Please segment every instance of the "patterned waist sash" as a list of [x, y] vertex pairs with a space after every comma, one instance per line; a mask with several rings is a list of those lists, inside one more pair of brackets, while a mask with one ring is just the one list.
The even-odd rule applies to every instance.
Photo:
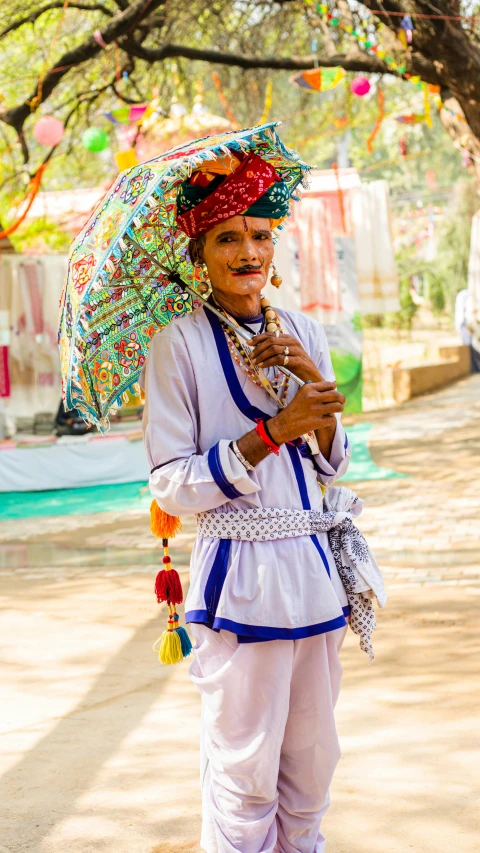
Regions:
[[326, 497], [327, 511], [269, 508], [256, 508], [226, 512], [207, 511], [197, 515], [197, 533], [204, 538], [230, 539], [245, 541], [269, 541], [327, 532], [336, 567], [344, 587], [351, 610], [350, 627], [360, 638], [360, 648], [370, 656], [370, 663], [374, 660], [371, 636], [376, 626], [373, 598], [377, 600], [380, 607], [384, 606], [386, 597], [382, 576], [374, 557], [363, 535], [353, 522], [353, 516], [358, 515], [362, 504], [354, 493], [343, 487], [330, 487], [327, 494], [335, 492], [332, 503]]

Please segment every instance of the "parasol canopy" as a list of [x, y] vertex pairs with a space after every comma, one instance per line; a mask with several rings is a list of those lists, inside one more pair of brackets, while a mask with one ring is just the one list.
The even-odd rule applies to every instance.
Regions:
[[108, 413], [122, 403], [128, 390], [135, 386], [146, 359], [150, 342], [157, 331], [201, 304], [201, 297], [193, 296], [199, 278], [187, 254], [188, 238], [177, 226], [175, 217], [178, 186], [203, 162], [236, 152], [256, 153], [271, 164], [292, 193], [305, 178], [309, 168], [296, 153], [283, 144], [275, 129], [277, 123], [269, 123], [255, 128], [202, 138], [169, 151], [156, 158], [121, 173], [102, 200], [98, 203], [89, 220], [72, 244], [66, 284], [61, 302], [59, 341], [63, 390], [66, 409], [77, 408], [85, 419], [103, 429], [108, 427]]

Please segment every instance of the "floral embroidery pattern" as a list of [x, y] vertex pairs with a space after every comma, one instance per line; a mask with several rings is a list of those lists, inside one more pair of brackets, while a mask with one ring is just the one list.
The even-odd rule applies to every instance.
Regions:
[[95, 262], [95, 258], [93, 253], [83, 253], [79, 258], [72, 266], [71, 274], [72, 280], [72, 285], [78, 294], [82, 294], [89, 283], [91, 279], [91, 275]]
[[124, 374], [129, 375], [131, 371], [134, 371], [145, 364], [146, 359], [142, 352], [141, 347], [137, 340], [137, 334], [133, 331], [127, 338], [123, 338], [114, 344], [114, 349], [119, 353], [119, 362], [124, 369]]
[[150, 180], [154, 177], [154, 173], [147, 167], [140, 167], [138, 171], [129, 179], [125, 189], [120, 196], [121, 201], [125, 204], [131, 205], [135, 204], [136, 200], [143, 194], [147, 187]]

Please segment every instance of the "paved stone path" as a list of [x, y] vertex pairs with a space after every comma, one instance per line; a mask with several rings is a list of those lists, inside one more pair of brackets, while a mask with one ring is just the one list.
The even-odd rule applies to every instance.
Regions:
[[[161, 668], [150, 649], [165, 620], [150, 591], [158, 562], [158, 545], [150, 538], [146, 513], [109, 513], [100, 515], [47, 518], [0, 523], [1, 645], [3, 702], [1, 726], [0, 853], [181, 853], [194, 850], [199, 836], [200, 806], [197, 776], [199, 704], [186, 667]], [[410, 403], [401, 408], [355, 419], [374, 423], [370, 448], [376, 463], [408, 474], [408, 478], [354, 484], [367, 503], [360, 523], [386, 574], [390, 597], [375, 639], [377, 662], [368, 668], [352, 634], [347, 639], [344, 652], [344, 686], [337, 713], [343, 753], [332, 790], [332, 806], [325, 822], [329, 853], [439, 853], [478, 853], [478, 791], [479, 785], [478, 712], [480, 688], [478, 606], [480, 599], [480, 377], [472, 377], [448, 389]], [[189, 523], [174, 548], [176, 564], [185, 571], [194, 531]]]

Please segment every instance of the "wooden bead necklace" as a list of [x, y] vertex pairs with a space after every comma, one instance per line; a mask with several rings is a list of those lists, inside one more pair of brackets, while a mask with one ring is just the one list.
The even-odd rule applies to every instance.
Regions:
[[[264, 388], [270, 395], [275, 397], [280, 407], [284, 408], [289, 388], [290, 378], [280, 371], [276, 371], [274, 379], [270, 382], [265, 374], [262, 382], [259, 367], [252, 362], [249, 349], [243, 346], [233, 329], [226, 325], [222, 324], [227, 338], [227, 342], [231, 356], [251, 381], [260, 387]], [[266, 331], [278, 335], [283, 331], [277, 314], [267, 298], [262, 295], [261, 300], [261, 309], [266, 322]]]

